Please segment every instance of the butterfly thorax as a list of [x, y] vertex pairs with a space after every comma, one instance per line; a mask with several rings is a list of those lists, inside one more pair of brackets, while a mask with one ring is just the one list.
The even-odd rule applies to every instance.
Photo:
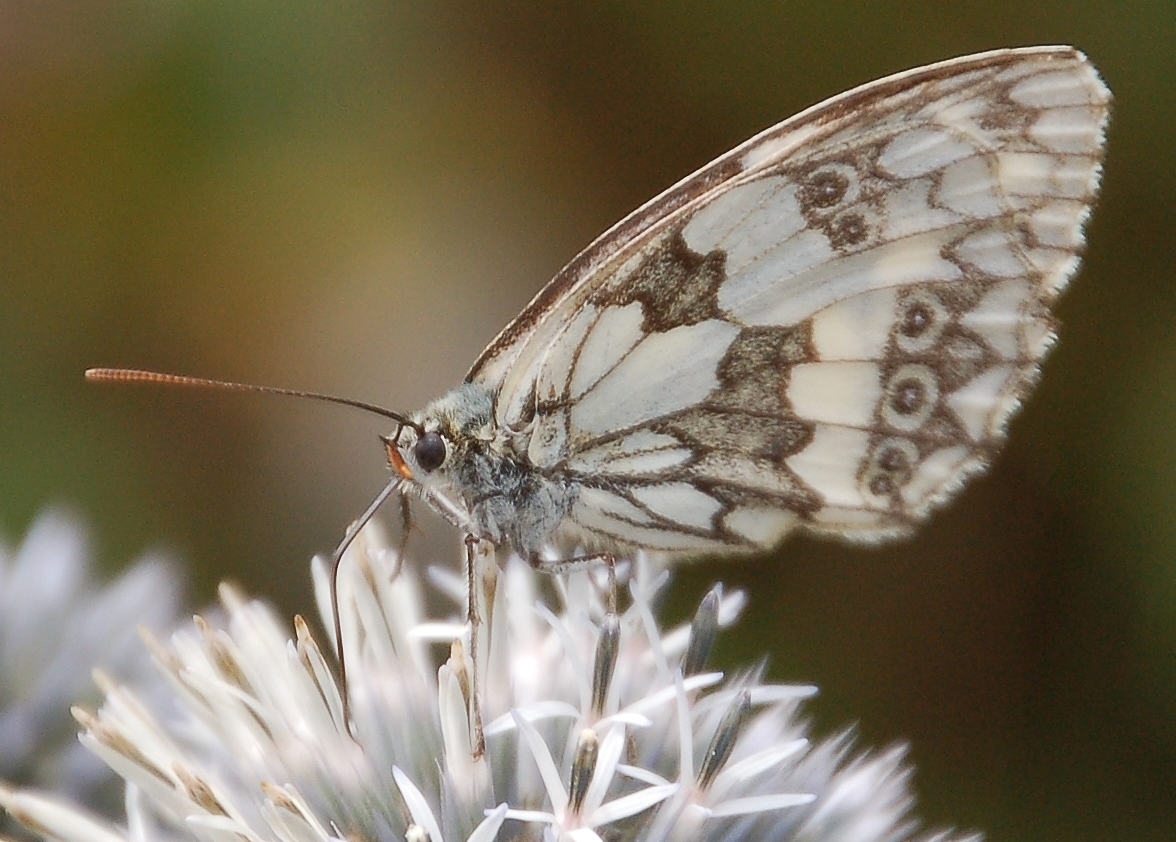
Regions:
[[412, 417], [428, 439], [439, 435], [444, 447], [441, 463], [429, 471], [428, 454], [422, 450], [423, 438], [412, 428], [405, 429], [399, 443], [401, 452], [412, 473], [412, 482], [424, 496], [438, 493], [464, 511], [472, 534], [500, 545], [506, 543], [528, 558], [538, 555], [549, 543], [574, 502], [578, 486], [548, 474], [531, 465], [526, 457], [525, 435], [500, 430], [494, 419], [494, 396], [490, 389], [480, 384], [463, 384]]

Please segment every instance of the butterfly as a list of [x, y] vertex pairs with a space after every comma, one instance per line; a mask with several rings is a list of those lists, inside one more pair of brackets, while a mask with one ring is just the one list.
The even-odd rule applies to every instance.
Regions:
[[386, 442], [397, 485], [428, 500], [466, 533], [544, 564], [545, 553], [654, 551], [677, 556], [764, 550], [796, 530], [867, 542], [904, 535], [994, 459], [1012, 415], [1037, 380], [1042, 359], [1056, 338], [1051, 306], [1076, 269], [1100, 175], [1110, 93], [1084, 55], [1069, 46], [997, 50], [910, 70], [849, 91], [768, 129], [670, 188], [604, 233], [560, 272], [481, 354], [459, 387], [406, 419]]
[[[460, 386], [410, 416], [339, 398], [309, 395], [380, 412], [398, 422], [385, 444], [393, 478], [358, 523], [363, 524], [394, 491], [421, 497], [474, 542], [515, 551], [542, 567], [637, 550], [680, 556], [760, 551], [799, 531], [866, 543], [903, 536], [993, 460], [1056, 335], [1051, 307], [1076, 270], [1101, 168], [1111, 94], [1085, 56], [1069, 46], [995, 50], [917, 68], [852, 89], [769, 128], [681, 181], [609, 229], [559, 272], [481, 354]], [[91, 370], [91, 378], [191, 383], [307, 395], [301, 392], [121, 370]]]

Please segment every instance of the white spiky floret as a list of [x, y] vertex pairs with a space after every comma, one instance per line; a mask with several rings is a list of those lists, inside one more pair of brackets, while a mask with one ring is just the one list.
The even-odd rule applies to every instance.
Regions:
[[[797, 709], [815, 688], [764, 683], [759, 669], [728, 676], [705, 665], [717, 631], [736, 622], [745, 596], [713, 588], [691, 623], [663, 632], [655, 608], [669, 575], [649, 559], [622, 566], [621, 611], [611, 612], [596, 570], [549, 578], [515, 558], [502, 569], [484, 562], [477, 571], [483, 621], [474, 640], [480, 654], [471, 660], [469, 628], [464, 621], [465, 578], [433, 568], [425, 579], [387, 547], [376, 529], [366, 527], [345, 558], [340, 580], [340, 607], [348, 667], [350, 723], [331, 664], [306, 623], [296, 617], [293, 637], [271, 609], [225, 586], [220, 590], [227, 624], [222, 629], [200, 619], [151, 648], [177, 699], [171, 715], [162, 718], [122, 685], [108, 684], [97, 712], [77, 711], [83, 742], [128, 781], [127, 824], [119, 828], [46, 795], [0, 787], [0, 804], [47, 836], [70, 842], [326, 842], [340, 839], [479, 842], [511, 838], [597, 842], [603, 838], [663, 842], [683, 840], [903, 840], [917, 837], [902, 749], [855, 755], [848, 734], [811, 743]], [[316, 592], [330, 628], [329, 577], [320, 559], [314, 567]], [[437, 617], [426, 610], [430, 590], [451, 602]], [[485, 752], [469, 698], [478, 687]]]
[[101, 698], [90, 677], [96, 668], [150, 694], [150, 685], [159, 685], [157, 673], [143, 656], [137, 629], [140, 623], [160, 631], [174, 625], [183, 587], [175, 566], [158, 555], [146, 556], [109, 583], [98, 581], [82, 524], [61, 510], [49, 510], [38, 517], [17, 549], [0, 548], [0, 779], [23, 785], [52, 789], [104, 812], [121, 812], [119, 788], [108, 767], [79, 745], [69, 706], [80, 701], [95, 705]]

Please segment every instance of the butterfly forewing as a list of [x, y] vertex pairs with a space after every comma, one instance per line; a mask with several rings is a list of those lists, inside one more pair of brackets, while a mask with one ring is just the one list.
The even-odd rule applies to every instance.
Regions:
[[579, 540], [678, 552], [770, 545], [797, 526], [863, 541], [903, 533], [993, 458], [1011, 415], [1031, 386], [1054, 335], [1050, 306], [1077, 266], [1084, 226], [1097, 186], [1110, 95], [1081, 52], [1060, 47], [997, 51], [915, 70], [853, 90], [769, 129], [674, 187], [610, 230], [569, 265], [486, 351], [467, 379], [494, 389], [496, 422], [502, 429], [525, 434], [527, 460], [545, 474], [580, 487], [564, 530]]

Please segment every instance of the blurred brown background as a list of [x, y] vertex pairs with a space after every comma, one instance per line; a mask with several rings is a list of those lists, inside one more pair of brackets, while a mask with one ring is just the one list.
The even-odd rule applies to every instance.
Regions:
[[[926, 820], [985, 830], [992, 840], [1172, 839], [1176, 814], [1176, 216], [1176, 3], [923, 2], [571, 3], [172, 3], [8, 2], [0, 7], [0, 530], [13, 542], [46, 503], [67, 502], [91, 520], [101, 558], [113, 566], [154, 545], [169, 548], [194, 567], [198, 605], [226, 575], [294, 610], [310, 611], [308, 558], [331, 547], [385, 479], [378, 420], [299, 402], [159, 389], [85, 386], [80, 375], [88, 365], [127, 365], [317, 389], [411, 410], [456, 383], [480, 349], [565, 260], [620, 216], [733, 144], [811, 103], [893, 71], [986, 48], [1070, 42], [1089, 52], [1117, 96], [1102, 202], [1092, 222], [1087, 263], [1062, 305], [1063, 337], [998, 466], [910, 543], [876, 552], [794, 540], [775, 558], [691, 566], [676, 582], [674, 611], [684, 614], [714, 578], [751, 587], [753, 601], [740, 635], [728, 634], [722, 659], [732, 665], [769, 651], [772, 677], [817, 682], [824, 692], [811, 708], [822, 730], [857, 720], [868, 743], [910, 740]], [[417, 549], [457, 556], [456, 537], [431, 521]]]

